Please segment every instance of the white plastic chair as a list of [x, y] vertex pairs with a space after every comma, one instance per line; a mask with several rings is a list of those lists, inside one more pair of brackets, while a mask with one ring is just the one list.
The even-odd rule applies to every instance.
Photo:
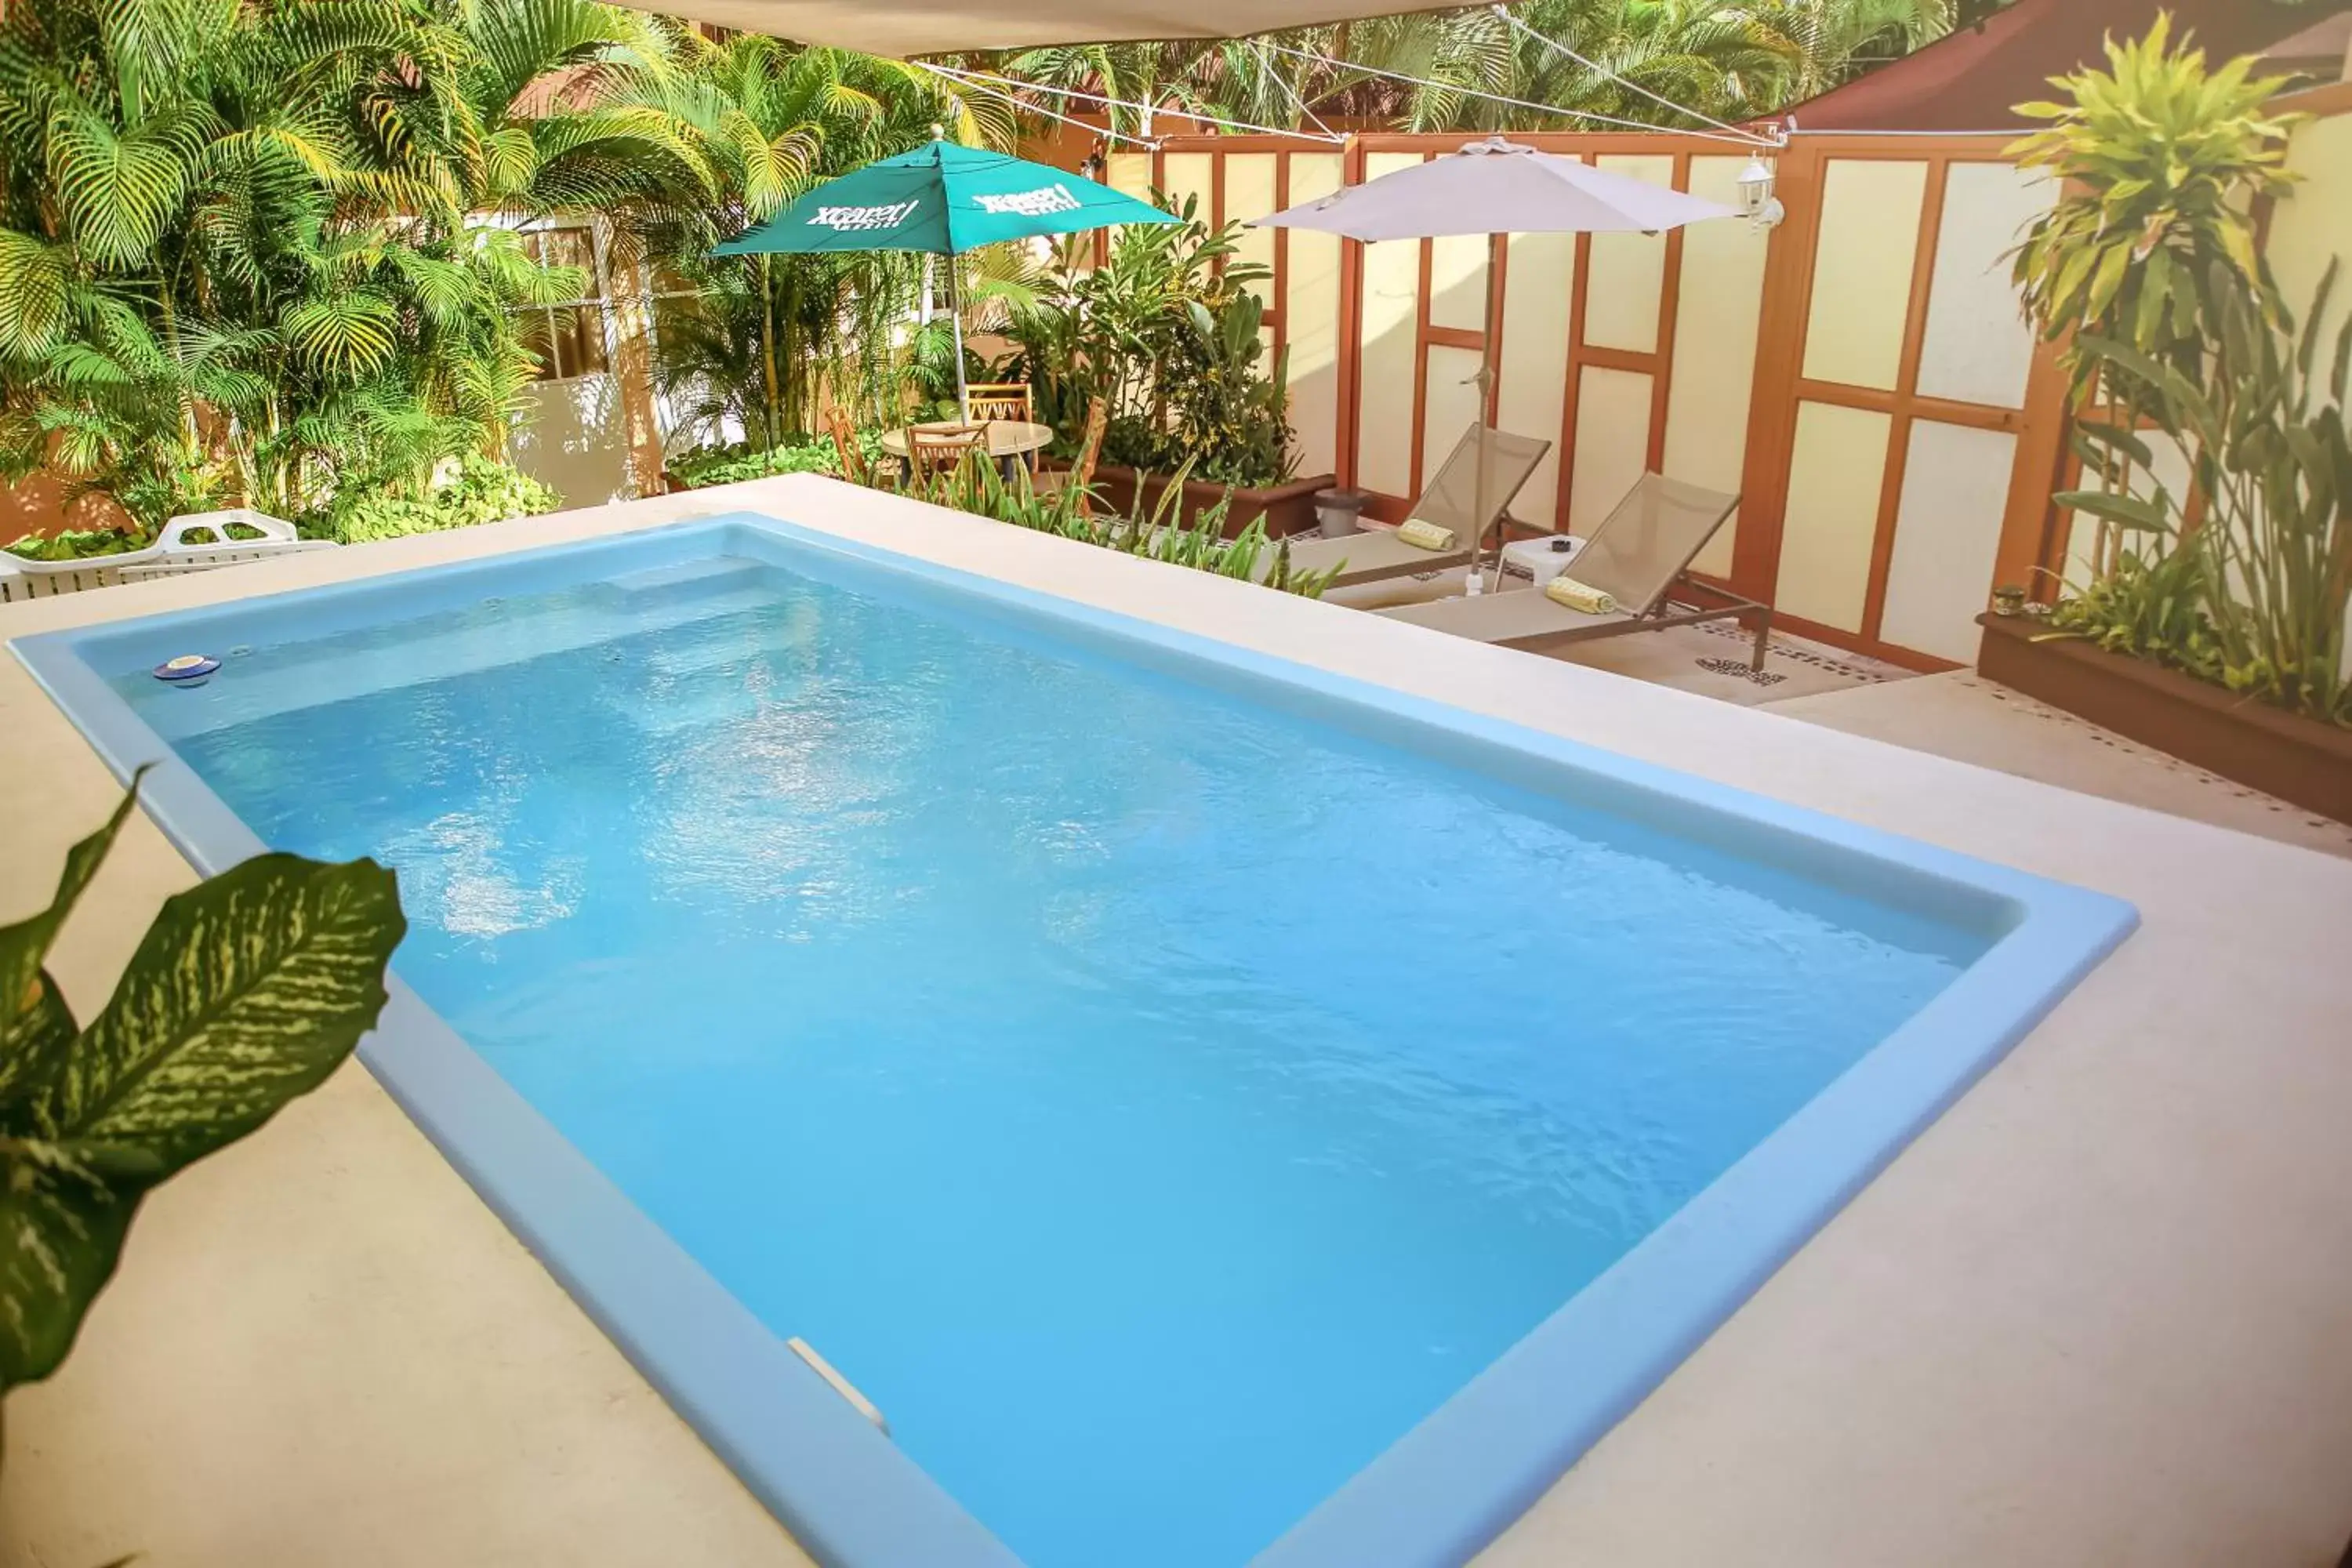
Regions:
[[[136, 551], [84, 560], [59, 562], [26, 561], [0, 551], [0, 603], [16, 601], [207, 570], [294, 552], [332, 547], [333, 542], [303, 540], [290, 522], [244, 507], [173, 517], [152, 544]], [[232, 540], [226, 531], [230, 523], [250, 528], [262, 537]], [[190, 542], [189, 533], [209, 531], [210, 542]]]

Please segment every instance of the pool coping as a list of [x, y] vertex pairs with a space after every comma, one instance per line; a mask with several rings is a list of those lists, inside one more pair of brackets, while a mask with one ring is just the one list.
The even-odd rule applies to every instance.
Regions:
[[[669, 525], [673, 539], [746, 524], [793, 541], [1354, 706], [1363, 706], [1662, 796], [1676, 809], [1722, 812], [2017, 903], [2023, 918], [1957, 981], [1594, 1281], [1258, 1556], [1265, 1568], [1459, 1563], [1507, 1527], [2129, 932], [2136, 917], [2123, 901], [1364, 680], [801, 525], [748, 513]], [[1007, 1563], [1014, 1559], [620, 1194], [410, 993], [399, 987], [385, 1025], [362, 1049], [370, 1067], [460, 1170], [803, 1543], [824, 1559], [846, 1563]], [[149, 812], [201, 869], [216, 871], [259, 844], [70, 650], [86, 640], [192, 619], [252, 613], [267, 596], [14, 638], [20, 658], [121, 777], [150, 744], [171, 759], [150, 778]], [[405, 573], [297, 591], [312, 603], [379, 590]], [[469, 563], [498, 571], [540, 552], [526, 549]], [[2001, 1022], [1989, 1029], [1979, 1014], [1997, 994]], [[88, 723], [93, 705], [128, 723]], [[603, 542], [640, 545], [649, 529]]]

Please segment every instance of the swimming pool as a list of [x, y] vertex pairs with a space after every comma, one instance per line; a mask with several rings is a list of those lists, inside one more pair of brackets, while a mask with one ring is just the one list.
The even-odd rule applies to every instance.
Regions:
[[[398, 865], [412, 921], [394, 1016], [365, 1050], [388, 1088], [806, 1544], [839, 1563], [1397, 1563], [1457, 1562], [1517, 1512], [2129, 928], [2126, 906], [1459, 713], [765, 521], [742, 518], [37, 639], [19, 651], [119, 769], [161, 755], [150, 808], [203, 865], [270, 846]], [[811, 1342], [887, 1415], [887, 1439], [782, 1347], [787, 1334]], [[145, 672], [188, 650], [226, 656], [202, 689], [167, 689]]]

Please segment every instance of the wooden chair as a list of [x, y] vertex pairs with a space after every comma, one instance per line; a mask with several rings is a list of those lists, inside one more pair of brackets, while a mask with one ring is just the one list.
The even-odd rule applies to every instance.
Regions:
[[919, 493], [926, 493], [942, 480], [954, 478], [963, 463], [976, 454], [984, 461], [987, 456], [987, 431], [984, 424], [957, 427], [910, 427], [907, 433], [910, 487]]
[[972, 424], [984, 424], [992, 420], [1034, 422], [1034, 399], [1030, 385], [1026, 383], [974, 384], [967, 388], [967, 417]]
[[[982, 425], [999, 420], [1034, 423], [1034, 403], [1031, 386], [1027, 383], [976, 384], [966, 388], [967, 417], [971, 424]], [[1019, 460], [1034, 473], [1037, 458], [1034, 451]]]
[[[1091, 398], [1078, 451], [1069, 469], [1042, 472], [1035, 479], [1035, 489], [1040, 495], [1055, 494], [1066, 488], [1084, 490], [1091, 482], [1107, 426], [1108, 406], [1100, 396]], [[1090, 510], [1083, 498], [1079, 503], [1083, 510]]]
[[842, 476], [852, 483], [869, 486], [873, 480], [866, 466], [854, 426], [846, 410], [837, 404], [826, 406], [824, 420], [835, 448]]

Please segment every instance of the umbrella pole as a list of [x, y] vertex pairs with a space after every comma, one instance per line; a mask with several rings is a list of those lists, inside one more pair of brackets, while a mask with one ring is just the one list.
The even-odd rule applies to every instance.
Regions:
[[948, 289], [953, 330], [955, 372], [959, 425], [970, 424], [969, 397], [966, 375], [964, 342], [961, 316], [960, 279], [957, 256], [950, 251], [945, 257], [949, 277]]
[[[1470, 574], [1465, 585], [1466, 594], [1473, 596], [1484, 591], [1482, 549], [1486, 519], [1491, 460], [1490, 414], [1496, 380], [1495, 339], [1499, 312], [1497, 291], [1503, 236], [1490, 233], [1486, 274], [1486, 297], [1482, 335], [1482, 361], [1476, 376], [1478, 449], [1474, 485], [1474, 517], [1479, 527], [1472, 541]], [[1496, 588], [1500, 588], [1499, 552], [1502, 543], [1500, 521], [1496, 520], [1498, 563]]]

